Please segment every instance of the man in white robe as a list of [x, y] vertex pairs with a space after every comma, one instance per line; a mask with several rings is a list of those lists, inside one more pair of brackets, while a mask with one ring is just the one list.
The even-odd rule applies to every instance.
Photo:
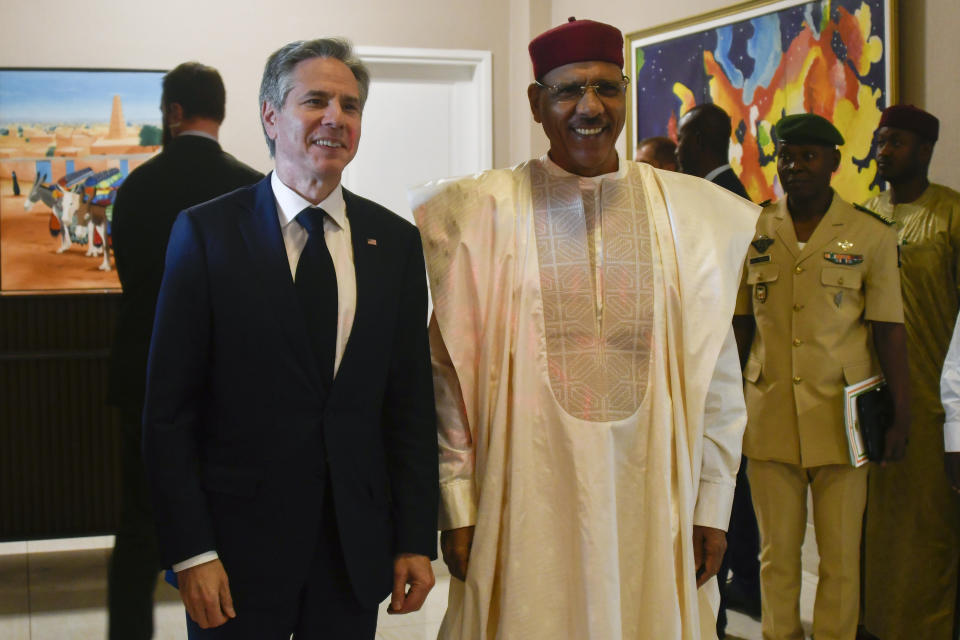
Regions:
[[743, 259], [760, 209], [704, 180], [619, 160], [614, 144], [626, 118], [622, 36], [610, 24], [572, 21], [541, 35], [529, 45], [537, 80], [528, 90], [533, 115], [550, 139], [549, 155], [507, 169], [428, 184], [410, 195], [421, 231], [435, 307], [431, 336], [439, 424], [442, 550], [452, 575], [448, 610], [439, 635], [442, 639], [715, 639], [716, 575], [722, 558], [745, 420], [740, 369], [730, 326]]

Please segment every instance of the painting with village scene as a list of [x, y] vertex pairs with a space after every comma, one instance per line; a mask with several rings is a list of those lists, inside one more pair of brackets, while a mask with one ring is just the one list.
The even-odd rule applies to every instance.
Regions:
[[163, 140], [159, 105], [163, 71], [45, 69], [0, 69], [0, 294], [119, 291], [120, 286], [111, 252], [111, 226], [113, 203], [118, 188], [130, 172], [158, 151]]
[[883, 109], [896, 101], [896, 0], [751, 0], [705, 15], [627, 35], [627, 46], [632, 60], [631, 111], [628, 122], [631, 150], [642, 139], [658, 135], [676, 138], [679, 119], [693, 106], [707, 102], [721, 106], [732, 118], [730, 163], [755, 202], [779, 198], [784, 194], [776, 173], [776, 148], [772, 128], [783, 115], [814, 112], [832, 121], [843, 134], [842, 163], [831, 184], [847, 201], [862, 202], [881, 188], [876, 165], [873, 135]]

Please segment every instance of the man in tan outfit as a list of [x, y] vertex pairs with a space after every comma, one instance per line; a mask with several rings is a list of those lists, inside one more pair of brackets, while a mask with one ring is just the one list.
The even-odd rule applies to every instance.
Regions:
[[[894, 105], [884, 110], [876, 134], [878, 172], [889, 188], [865, 204], [894, 221], [898, 233], [902, 259], [902, 290], [910, 369], [913, 419], [909, 451], [901, 463], [871, 472], [864, 530], [864, 557], [863, 624], [868, 633], [884, 640], [935, 640], [958, 637], [957, 588], [960, 571], [960, 501], [943, 472], [944, 453], [960, 451], [960, 443], [945, 441], [944, 408], [941, 404], [939, 382], [960, 302], [960, 192], [928, 181], [928, 168], [939, 133], [939, 119], [911, 105]], [[947, 468], [960, 471], [960, 453], [946, 453]]]
[[868, 467], [852, 467], [844, 428], [843, 387], [884, 372], [895, 403], [895, 422], [887, 437], [885, 458], [902, 458], [909, 418], [905, 341], [895, 233], [889, 222], [864, 209], [857, 210], [833, 192], [829, 180], [839, 164], [842, 135], [822, 117], [804, 114], [784, 117], [775, 127], [779, 147], [778, 174], [788, 197], [764, 207], [747, 257], [734, 319], [744, 370], [748, 422], [743, 447], [761, 535], [762, 628], [764, 640], [804, 638], [799, 612], [801, 580], [801, 546], [807, 522], [807, 488], [811, 488], [820, 560], [820, 578], [814, 610], [814, 634], [818, 640], [852, 640], [856, 633], [859, 600], [860, 542]]
[[551, 143], [548, 154], [513, 167], [425, 185], [410, 195], [422, 236], [435, 309], [430, 331], [438, 420], [441, 548], [451, 573], [448, 607], [438, 637], [444, 640], [626, 640], [715, 638], [717, 592], [715, 576], [722, 560], [746, 413], [731, 322], [743, 260], [760, 208], [705, 180], [620, 159], [615, 146], [627, 114], [622, 33], [615, 27], [588, 20], [573, 20], [536, 37], [529, 46], [535, 81], [527, 88], [531, 112]]

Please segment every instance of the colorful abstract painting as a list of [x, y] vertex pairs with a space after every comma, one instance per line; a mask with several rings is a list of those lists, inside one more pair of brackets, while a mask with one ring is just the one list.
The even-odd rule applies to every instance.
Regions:
[[825, 116], [842, 132], [846, 142], [841, 148], [842, 166], [832, 179], [835, 190], [848, 201], [861, 202], [880, 189], [873, 149], [873, 134], [882, 111], [894, 95], [894, 56], [890, 46], [896, 41], [893, 26], [894, 0], [787, 0], [744, 3], [724, 13], [628, 35], [628, 49], [633, 55], [632, 110], [629, 127], [631, 152], [638, 141], [651, 136], [668, 136], [676, 140], [678, 119], [696, 104], [715, 103], [731, 116], [733, 129], [729, 160], [753, 200], [760, 201], [783, 196], [776, 173], [775, 146], [770, 130], [783, 115], [810, 112]]
[[160, 106], [163, 71], [52, 69], [0, 69], [0, 294], [29, 294], [91, 291], [119, 291], [120, 283], [110, 249], [113, 200], [126, 175], [153, 155], [163, 142]]

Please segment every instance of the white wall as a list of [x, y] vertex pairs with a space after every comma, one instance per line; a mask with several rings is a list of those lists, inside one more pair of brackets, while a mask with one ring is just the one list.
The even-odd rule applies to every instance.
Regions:
[[[0, 66], [31, 66], [169, 69], [183, 61], [196, 60], [218, 68], [227, 87], [227, 116], [220, 134], [224, 148], [262, 171], [272, 167], [260, 130], [257, 92], [265, 60], [271, 52], [292, 40], [344, 35], [357, 45], [492, 50], [494, 63], [494, 165], [506, 165], [509, 146], [508, 107], [496, 97], [507, 95], [509, 0], [402, 0], [352, 0], [337, 3], [312, 0], [274, 0], [270, 2], [241, 2], [234, 0], [169, 0], [165, 2], [94, 0], [79, 4], [71, 0], [48, 0], [39, 4], [30, 0], [3, 0], [0, 16], [5, 28], [0, 44]], [[415, 162], [416, 158], [404, 157], [403, 162]]]
[[960, 189], [960, 127], [960, 85], [956, 66], [960, 56], [960, 4], [955, 0], [900, 0], [900, 76], [901, 102], [914, 104], [931, 112], [941, 120], [940, 138], [936, 146], [930, 173], [930, 180]]
[[549, 0], [510, 0], [509, 44], [510, 62], [509, 94], [505, 100], [510, 112], [510, 145], [507, 165], [512, 165], [542, 154], [548, 147], [548, 142], [540, 126], [533, 122], [527, 97], [526, 88], [532, 80], [532, 66], [529, 60], [528, 45], [532, 38], [553, 26], [551, 15], [551, 4]]

